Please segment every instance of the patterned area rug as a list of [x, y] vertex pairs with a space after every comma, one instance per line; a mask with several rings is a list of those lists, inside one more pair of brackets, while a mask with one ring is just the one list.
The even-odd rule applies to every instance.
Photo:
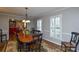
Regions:
[[[6, 49], [5, 53], [6, 52], [20, 52], [18, 51], [17, 50], [17, 42], [15, 41], [8, 41]], [[52, 47], [54, 48], [51, 48], [48, 46], [49, 45], [43, 42], [41, 47], [41, 51], [39, 52], [62, 52], [60, 49], [56, 48]], [[26, 51], [21, 51], [24, 52]], [[27, 50], [27, 52], [28, 52], [28, 51]], [[35, 52], [35, 51], [34, 50], [34, 52]], [[37, 50], [37, 52], [38, 52], [38, 51]]]
[[5, 52], [17, 52], [17, 42], [15, 41], [8, 41], [7, 46]]
[[46, 49], [46, 52], [62, 52], [61, 49], [57, 48], [52, 46], [52, 48], [49, 47], [49, 45], [43, 42], [42, 45], [45, 51]]

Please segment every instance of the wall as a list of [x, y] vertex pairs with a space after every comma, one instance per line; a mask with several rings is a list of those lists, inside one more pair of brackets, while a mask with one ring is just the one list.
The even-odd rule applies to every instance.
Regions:
[[9, 19], [13, 18], [16, 19], [22, 19], [22, 16], [18, 16], [9, 14], [0, 14], [0, 29], [2, 29], [3, 33], [6, 33], [7, 35], [7, 39], [9, 39]]
[[30, 31], [32, 28], [36, 28], [36, 20], [34, 19], [30, 19], [31, 22], [27, 24], [27, 27]]
[[4, 15], [1, 15], [0, 13], [0, 29], [2, 29], [3, 33], [4, 33], [8, 34], [6, 35], [9, 36], [8, 32], [9, 30], [9, 25], [8, 21], [9, 23], [8, 16]]
[[[8, 38], [6, 39], [9, 39], [9, 19], [13, 19], [12, 18], [14, 19], [21, 20], [25, 18], [22, 16], [13, 15], [9, 14], [1, 14], [0, 12], [0, 29], [2, 29], [4, 34], [5, 33], [6, 33]], [[36, 26], [32, 23], [34, 22], [32, 19], [30, 24], [28, 24], [29, 30], [30, 28]]]
[[[43, 35], [44, 39], [45, 39], [52, 42], [60, 45], [61, 43], [61, 41], [70, 41], [70, 35], [72, 31], [79, 32], [79, 26], [78, 28], [79, 22], [79, 8], [67, 8], [59, 11], [57, 11], [53, 13], [53, 11], [48, 12], [48, 15], [41, 17], [40, 20], [41, 18], [43, 22], [42, 23], [42, 27], [43, 33], [44, 37]], [[62, 40], [58, 40], [56, 39], [50, 38], [50, 16], [58, 15], [61, 14], [62, 14], [62, 37], [63, 35]]]

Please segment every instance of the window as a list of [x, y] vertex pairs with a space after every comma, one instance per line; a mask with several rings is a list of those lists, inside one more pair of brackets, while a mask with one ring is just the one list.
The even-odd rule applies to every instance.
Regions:
[[37, 20], [37, 30], [38, 30], [42, 31], [42, 20]]
[[55, 39], [60, 39], [61, 41], [62, 37], [62, 24], [61, 20], [62, 22], [61, 15], [56, 15], [58, 16], [54, 16], [50, 18], [50, 37], [54, 38]]

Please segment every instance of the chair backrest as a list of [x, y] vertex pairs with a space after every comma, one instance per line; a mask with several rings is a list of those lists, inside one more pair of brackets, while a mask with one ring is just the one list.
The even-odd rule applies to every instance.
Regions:
[[2, 29], [0, 29], [0, 42], [2, 42]]
[[40, 33], [42, 31], [38, 30], [32, 30], [33, 35], [35, 33]]
[[41, 33], [39, 34], [38, 35], [38, 39], [41, 44], [42, 41], [42, 35], [44, 34]]
[[23, 44], [19, 39], [18, 36], [18, 34], [16, 34], [17, 45], [20, 46]]
[[0, 35], [2, 35], [2, 29], [0, 29]]
[[71, 32], [71, 38], [70, 43], [75, 45], [75, 47], [78, 45], [79, 41], [79, 33], [75, 32]]
[[16, 33], [16, 38], [17, 42], [19, 42], [18, 33]]

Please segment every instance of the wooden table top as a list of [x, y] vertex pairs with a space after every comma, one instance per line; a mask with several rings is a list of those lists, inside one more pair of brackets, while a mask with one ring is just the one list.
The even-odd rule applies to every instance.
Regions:
[[33, 39], [33, 38], [31, 34], [27, 35], [25, 35], [21, 33], [22, 34], [18, 34], [18, 37], [20, 41], [24, 43], [28, 43], [34, 40]]

